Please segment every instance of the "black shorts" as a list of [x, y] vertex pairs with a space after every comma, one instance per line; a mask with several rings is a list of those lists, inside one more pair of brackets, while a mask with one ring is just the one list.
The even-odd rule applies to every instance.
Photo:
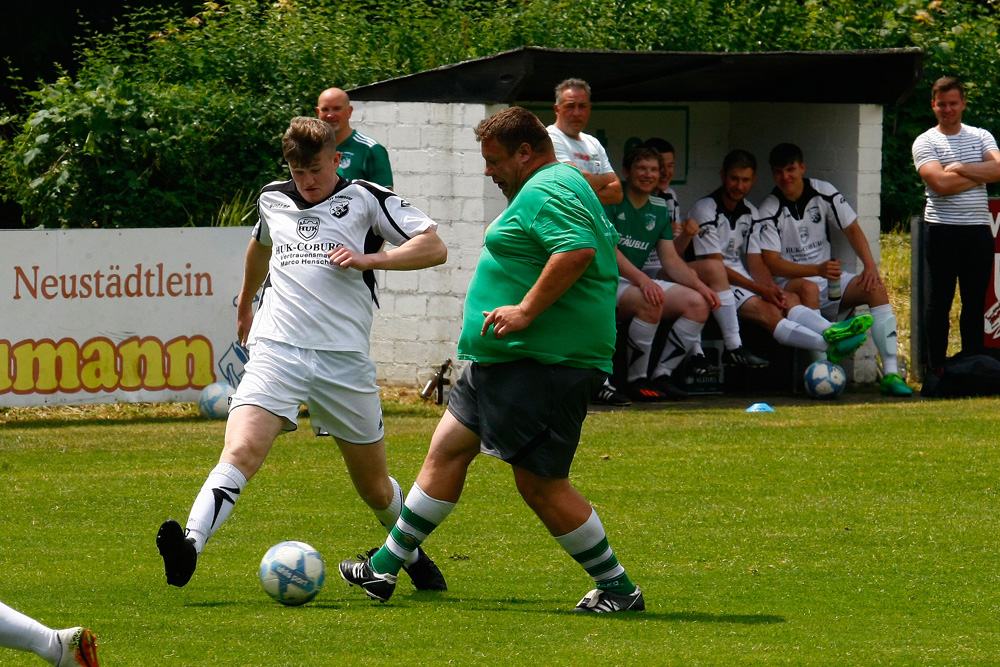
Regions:
[[563, 478], [567, 477], [577, 447], [592, 391], [604, 381], [606, 374], [596, 370], [543, 364], [531, 358], [516, 361], [482, 365], [475, 362], [468, 364], [449, 396], [448, 410], [458, 421], [478, 435], [481, 440], [481, 452], [541, 476]]

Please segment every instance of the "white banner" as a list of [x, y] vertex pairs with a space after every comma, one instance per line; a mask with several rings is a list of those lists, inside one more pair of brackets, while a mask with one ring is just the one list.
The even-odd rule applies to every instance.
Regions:
[[120, 402], [196, 401], [202, 388], [217, 380], [235, 385], [242, 376], [247, 353], [236, 344], [236, 298], [240, 290], [250, 227], [122, 230], [0, 231], [0, 406], [18, 406]]

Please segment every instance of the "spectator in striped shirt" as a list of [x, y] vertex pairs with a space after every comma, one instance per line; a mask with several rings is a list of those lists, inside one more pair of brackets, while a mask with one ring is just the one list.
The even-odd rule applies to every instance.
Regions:
[[962, 304], [960, 322], [962, 351], [973, 352], [984, 348], [983, 320], [986, 295], [992, 273], [994, 250], [986, 184], [1000, 181], [1000, 153], [996, 140], [987, 130], [962, 124], [962, 115], [967, 105], [963, 83], [955, 77], [943, 77], [932, 86], [932, 105], [938, 124], [917, 137], [912, 146], [913, 160], [918, 173], [925, 183], [926, 199], [924, 218], [927, 224], [927, 255], [930, 277], [930, 292], [924, 320], [929, 370], [941, 376], [947, 352], [950, 311], [957, 281]]

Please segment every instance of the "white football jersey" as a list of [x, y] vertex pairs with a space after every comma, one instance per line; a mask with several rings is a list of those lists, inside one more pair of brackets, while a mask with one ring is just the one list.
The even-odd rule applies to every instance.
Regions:
[[778, 251], [783, 259], [799, 264], [819, 264], [831, 259], [831, 246], [829, 238], [829, 225], [841, 230], [856, 221], [858, 215], [831, 183], [814, 179], [805, 179], [803, 192], [796, 202], [787, 201], [777, 186], [758, 207], [759, 220], [758, 235], [761, 250]]
[[754, 222], [758, 217], [758, 211], [753, 205], [745, 200], [741, 201], [733, 211], [727, 211], [722, 200], [722, 188], [697, 201], [689, 211], [687, 217], [695, 219], [699, 225], [699, 234], [691, 241], [696, 256], [715, 254], [721, 254], [725, 266], [748, 278], [750, 277], [746, 265], [746, 256], [750, 251], [759, 254], [759, 246], [755, 235], [751, 234]]
[[374, 271], [339, 267], [330, 263], [327, 253], [342, 245], [359, 254], [379, 251], [385, 240], [398, 246], [424, 231], [437, 228], [437, 224], [394, 192], [367, 181], [340, 179], [332, 195], [318, 204], [310, 204], [300, 196], [292, 180], [271, 183], [263, 188], [258, 199], [259, 220], [252, 233], [255, 240], [272, 249], [269, 267], [249, 337], [249, 345], [259, 338], [276, 340], [307, 349], [369, 352], [373, 307], [379, 305]]

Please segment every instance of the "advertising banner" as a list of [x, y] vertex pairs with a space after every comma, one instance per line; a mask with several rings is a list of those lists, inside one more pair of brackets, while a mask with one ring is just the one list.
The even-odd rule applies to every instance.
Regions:
[[220, 379], [235, 386], [242, 376], [247, 352], [236, 344], [236, 300], [242, 281], [243, 265], [250, 234], [250, 227], [161, 229], [0, 231], [0, 406], [20, 406], [122, 402], [196, 401], [202, 388]]
[[992, 221], [991, 225], [994, 241], [994, 265], [993, 278], [987, 292], [984, 321], [984, 342], [986, 347], [1000, 349], [1000, 198], [990, 198], [989, 204]]

